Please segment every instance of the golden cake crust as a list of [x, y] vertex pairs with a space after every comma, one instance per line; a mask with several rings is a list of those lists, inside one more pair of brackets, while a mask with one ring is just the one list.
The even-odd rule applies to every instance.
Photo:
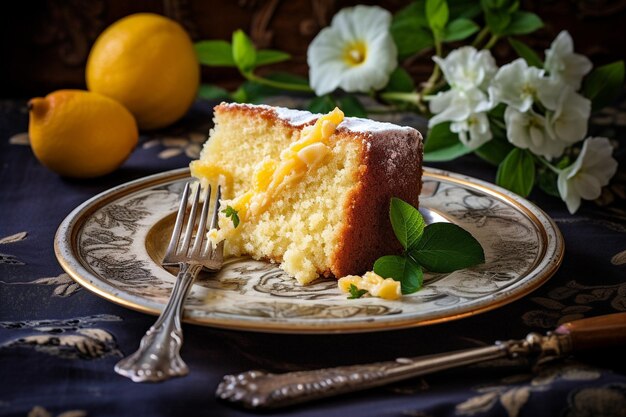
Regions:
[[[345, 201], [343, 209], [347, 220], [339, 231], [338, 244], [331, 257], [329, 270], [319, 272], [326, 276], [342, 277], [347, 275], [360, 274], [372, 269], [374, 261], [381, 256], [400, 252], [401, 248], [394, 235], [389, 218], [389, 205], [392, 197], [398, 197], [417, 207], [421, 189], [422, 165], [422, 136], [418, 131], [412, 128], [354, 118], [346, 118], [338, 127], [335, 133], [339, 139], [350, 140], [360, 144], [360, 164], [357, 182]], [[274, 123], [280, 123], [289, 128], [300, 131], [305, 127], [313, 124], [322, 115], [267, 106], [222, 103], [214, 108], [215, 114], [236, 112], [251, 117], [259, 117]], [[276, 262], [282, 262], [282, 259], [271, 259]]]

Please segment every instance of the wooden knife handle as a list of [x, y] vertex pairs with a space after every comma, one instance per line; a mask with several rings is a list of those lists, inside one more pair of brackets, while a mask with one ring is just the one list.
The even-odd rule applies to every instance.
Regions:
[[606, 315], [583, 319], [563, 324], [556, 329], [554, 333], [569, 335], [571, 339], [572, 347], [573, 351], [581, 351], [607, 347], [612, 347], [626, 345], [626, 312]]

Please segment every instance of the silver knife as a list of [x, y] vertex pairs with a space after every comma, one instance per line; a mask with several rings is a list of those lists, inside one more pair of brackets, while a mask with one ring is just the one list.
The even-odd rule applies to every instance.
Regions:
[[626, 313], [618, 313], [574, 321], [560, 326], [555, 330], [544, 335], [531, 333], [521, 340], [500, 341], [491, 346], [470, 349], [413, 358], [399, 358], [393, 361], [276, 374], [253, 370], [236, 375], [226, 375], [217, 388], [216, 396], [220, 399], [237, 404], [249, 409], [262, 409], [277, 408], [318, 399], [380, 386], [394, 382], [461, 366], [502, 358], [517, 358], [526, 357], [539, 361], [550, 360], [565, 357], [578, 352], [599, 348], [626, 345]]

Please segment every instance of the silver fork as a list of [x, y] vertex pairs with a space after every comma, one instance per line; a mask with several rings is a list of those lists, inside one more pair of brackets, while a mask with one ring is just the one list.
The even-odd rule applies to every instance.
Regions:
[[[206, 241], [206, 226], [210, 204], [211, 186], [207, 187], [203, 193], [204, 200], [193, 246], [190, 245], [197, 220], [200, 192], [199, 186], [194, 195], [184, 234], [181, 240], [181, 236], [190, 190], [190, 183], [186, 183], [178, 211], [172, 236], [162, 263], [164, 265], [178, 264], [180, 269], [168, 303], [155, 323], [142, 338], [139, 349], [134, 353], [118, 362], [114, 368], [117, 373], [131, 379], [135, 382], [158, 382], [177, 376], [185, 376], [188, 372], [188, 367], [179, 355], [183, 340], [181, 323], [184, 301], [197, 275], [202, 268], [212, 271], [220, 270], [223, 262], [223, 242], [219, 243], [215, 249], [210, 241]], [[210, 228], [218, 228], [218, 213], [221, 188], [219, 185], [213, 207], [213, 215]]]

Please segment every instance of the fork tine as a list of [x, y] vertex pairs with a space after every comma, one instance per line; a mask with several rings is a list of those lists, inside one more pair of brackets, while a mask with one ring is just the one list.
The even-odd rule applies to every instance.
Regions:
[[[211, 224], [209, 229], [219, 229], [219, 224], [218, 219], [220, 203], [221, 195], [221, 185], [218, 185], [215, 200], [213, 204], [213, 214]], [[202, 257], [213, 257], [215, 251], [213, 247], [213, 243], [209, 240], [202, 251]], [[218, 252], [222, 250], [220, 246], [221, 244], [223, 247], [223, 242], [220, 242], [216, 248]]]
[[212, 220], [210, 227], [210, 229], [219, 229], [218, 218], [219, 210], [221, 195], [221, 185], [218, 185], [215, 202], [214, 203], [214, 208]]
[[196, 237], [193, 246], [191, 250], [191, 256], [196, 256], [200, 254], [200, 250], [203, 242], [206, 235], [206, 226], [208, 214], [210, 203], [211, 189], [211, 185], [208, 185], [203, 192], [203, 197], [204, 203], [202, 208], [200, 221], [197, 228]]
[[196, 216], [199, 202], [200, 191], [200, 187], [198, 183], [198, 188], [196, 188], [196, 191], [193, 196], [191, 209], [187, 223], [184, 237], [181, 246], [179, 247], [178, 254], [186, 255], [188, 254], [189, 246], [192, 236], [196, 220]]
[[175, 224], [169, 244], [166, 253], [165, 257], [166, 259], [174, 255], [179, 242], [183, 223], [186, 210], [190, 187], [190, 183], [188, 181], [185, 185], [181, 199], [175, 222]]

